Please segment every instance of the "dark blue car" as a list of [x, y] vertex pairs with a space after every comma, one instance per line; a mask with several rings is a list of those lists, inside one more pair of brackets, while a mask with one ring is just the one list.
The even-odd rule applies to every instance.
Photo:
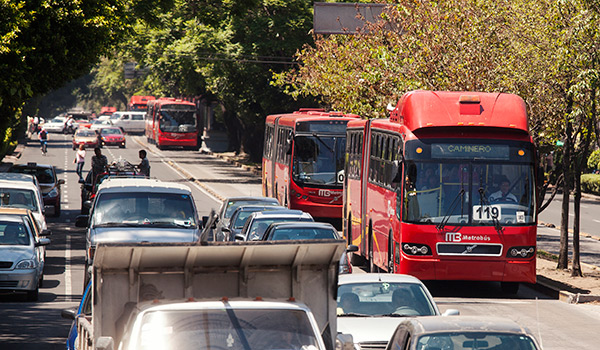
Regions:
[[75, 350], [75, 342], [77, 335], [77, 329], [76, 320], [79, 315], [91, 316], [91, 280], [87, 285], [79, 305], [77, 308], [71, 308], [62, 310], [61, 315], [64, 318], [73, 320], [69, 333], [67, 340], [67, 350]]

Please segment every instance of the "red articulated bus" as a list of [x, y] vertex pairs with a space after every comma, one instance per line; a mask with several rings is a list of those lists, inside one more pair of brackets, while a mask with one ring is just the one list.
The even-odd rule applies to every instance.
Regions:
[[525, 102], [516, 95], [500, 93], [415, 91], [404, 94], [388, 119], [356, 120], [347, 124], [347, 156], [343, 211], [343, 232], [349, 243], [360, 247], [353, 257], [355, 263], [367, 264], [371, 271], [383, 270], [392, 273], [411, 274], [423, 280], [462, 280], [499, 281], [506, 292], [516, 293], [520, 282], [536, 283], [536, 151], [529, 133]]
[[149, 96], [133, 95], [130, 99], [130, 101], [128, 105], [128, 110], [131, 111], [146, 111], [147, 109], [147, 102], [152, 100], [156, 100], [154, 96]]
[[341, 228], [342, 198], [346, 142], [346, 125], [350, 120], [359, 119], [359, 116], [337, 112], [326, 112], [320, 109], [302, 109], [293, 113], [266, 116], [262, 167], [263, 195], [277, 198], [281, 204], [292, 209], [297, 209], [310, 213], [316, 220], [329, 222]]
[[153, 143], [160, 149], [167, 147], [182, 147], [186, 149], [198, 150], [201, 146], [202, 138], [195, 104], [191, 102], [179, 99], [171, 98], [158, 98], [160, 99], [148, 101], [145, 123], [145, 132], [148, 142]]

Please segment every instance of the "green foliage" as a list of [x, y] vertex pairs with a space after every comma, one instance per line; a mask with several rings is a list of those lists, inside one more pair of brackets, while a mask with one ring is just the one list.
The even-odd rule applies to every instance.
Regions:
[[587, 167], [590, 169], [600, 169], [600, 149], [597, 149], [591, 153], [587, 161]]
[[598, 195], [600, 195], [600, 175], [598, 174], [585, 174], [581, 175], [581, 180], [582, 192], [588, 193], [592, 193]]

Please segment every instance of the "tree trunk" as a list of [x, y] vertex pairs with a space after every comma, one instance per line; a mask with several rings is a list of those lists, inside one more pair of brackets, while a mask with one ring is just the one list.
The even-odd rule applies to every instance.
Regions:
[[571, 122], [566, 121], [565, 135], [565, 139], [563, 147], [564, 152], [562, 161], [563, 163], [563, 171], [564, 177], [563, 186], [563, 197], [561, 217], [560, 242], [559, 255], [557, 267], [559, 269], [568, 269], [568, 239], [569, 217], [569, 209], [570, 191], [571, 179], [570, 175], [571, 165], [571, 141], [572, 127]]
[[580, 213], [581, 191], [581, 170], [579, 166], [576, 166], [575, 172], [574, 185], [575, 192], [574, 195], [574, 212], [573, 241], [572, 275], [574, 276], [583, 277], [580, 264], [580, 247], [579, 243], [580, 221]]

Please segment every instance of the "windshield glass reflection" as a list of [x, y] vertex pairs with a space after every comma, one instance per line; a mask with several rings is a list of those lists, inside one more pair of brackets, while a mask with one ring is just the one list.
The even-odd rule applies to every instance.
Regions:
[[296, 136], [294, 143], [294, 152], [293, 177], [294, 181], [298, 183], [324, 185], [331, 185], [342, 186], [343, 180], [344, 159], [346, 142], [345, 137], [318, 135], [314, 134], [311, 136]]

